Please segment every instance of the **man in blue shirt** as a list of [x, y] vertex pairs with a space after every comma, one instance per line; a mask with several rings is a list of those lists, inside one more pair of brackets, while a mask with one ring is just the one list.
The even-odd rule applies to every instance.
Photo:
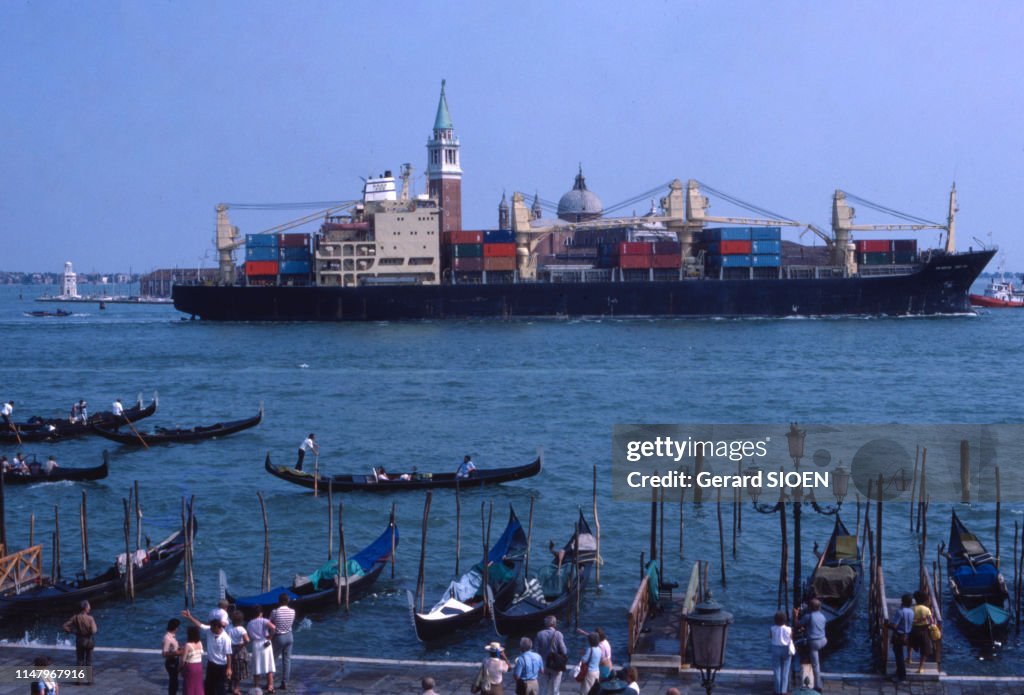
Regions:
[[896, 674], [894, 681], [901, 682], [906, 680], [906, 670], [905, 665], [906, 647], [913, 624], [914, 616], [912, 594], [906, 593], [901, 596], [901, 606], [890, 620], [890, 627], [893, 631], [892, 647], [894, 653], [896, 668]]
[[821, 601], [817, 598], [812, 598], [808, 603], [807, 611], [801, 616], [799, 609], [794, 609], [798, 616], [798, 624], [806, 630], [807, 643], [814, 679], [813, 689], [822, 693], [822, 682], [820, 672], [820, 651], [827, 645], [826, 630], [826, 619], [821, 610]]
[[523, 637], [520, 642], [521, 655], [515, 660], [514, 673], [515, 680], [524, 684], [526, 695], [539, 695], [538, 675], [543, 671], [543, 662], [540, 656], [532, 649], [533, 645], [531, 638]]
[[460, 479], [464, 479], [468, 478], [476, 471], [476, 467], [472, 461], [470, 455], [465, 455], [464, 460], [457, 469], [456, 478]]

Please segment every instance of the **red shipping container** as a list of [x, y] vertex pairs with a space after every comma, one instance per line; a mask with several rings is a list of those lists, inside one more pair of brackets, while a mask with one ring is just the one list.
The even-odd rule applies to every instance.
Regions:
[[310, 234], [297, 234], [299, 233], [288, 234], [284, 233], [279, 235], [279, 246], [284, 247], [309, 247], [310, 243]]
[[625, 269], [648, 269], [652, 267], [652, 260], [653, 256], [647, 255], [637, 255], [621, 255], [619, 261], [619, 267]]
[[452, 258], [451, 263], [452, 270], [460, 271], [473, 271], [478, 272], [484, 270], [484, 259], [479, 257], [471, 257], [467, 258]]
[[913, 239], [904, 239], [902, 240], [892, 240], [893, 251], [898, 252], [917, 252], [917, 240]]
[[858, 240], [854, 242], [855, 250], [859, 253], [887, 253], [892, 251], [892, 241], [888, 240]]
[[460, 244], [483, 244], [483, 231], [448, 231], [445, 236], [444, 242], [451, 245]]
[[748, 255], [752, 253], [752, 245], [751, 241], [724, 240], [720, 242], [720, 251], [721, 255]]
[[245, 263], [247, 276], [253, 276], [276, 275], [278, 272], [278, 262], [274, 261], [249, 261]]
[[652, 257], [652, 267], [657, 269], [660, 268], [664, 268], [677, 269], [681, 267], [681, 257], [678, 255], [673, 255], [664, 254], [660, 255], [656, 255]]
[[487, 271], [514, 271], [516, 268], [516, 261], [515, 257], [499, 257], [492, 256], [483, 258], [483, 269]]
[[633, 255], [648, 256], [652, 254], [652, 244], [648, 242], [620, 242], [620, 256]]
[[654, 243], [654, 251], [655, 255], [670, 255], [668, 254], [680, 255], [681, 249], [679, 242], [673, 241], [659, 241]]
[[496, 257], [515, 257], [516, 253], [516, 245], [513, 243], [492, 243], [483, 245], [483, 254], [485, 258]]

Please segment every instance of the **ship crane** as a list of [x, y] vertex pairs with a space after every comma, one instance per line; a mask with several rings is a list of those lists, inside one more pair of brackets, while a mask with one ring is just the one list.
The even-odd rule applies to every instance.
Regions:
[[[219, 281], [223, 284], [233, 284], [235, 280], [235, 266], [234, 251], [245, 245], [237, 226], [231, 224], [228, 213], [233, 204], [221, 203], [216, 206], [217, 218], [215, 240], [215, 247], [218, 254]], [[362, 201], [346, 201], [262, 231], [257, 234], [278, 234], [344, 211], [350, 209]], [[277, 210], [299, 207], [309, 207], [310, 204], [234, 204], [235, 208]]]
[[[851, 265], [853, 252], [849, 233], [855, 231], [864, 232], [915, 231], [934, 229], [945, 231], [945, 252], [950, 254], [955, 253], [955, 216], [958, 211], [956, 189], [954, 181], [949, 197], [948, 217], [945, 224], [935, 222], [903, 213], [877, 204], [841, 190], [836, 189], [833, 200], [832, 224], [835, 240], [833, 261], [838, 265]], [[907, 223], [870, 225], [854, 225], [855, 209], [847, 204], [847, 197], [872, 209], [906, 220]]]

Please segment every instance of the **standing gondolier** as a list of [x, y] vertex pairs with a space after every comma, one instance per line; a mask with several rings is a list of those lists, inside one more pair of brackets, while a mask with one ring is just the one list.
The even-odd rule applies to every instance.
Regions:
[[119, 418], [123, 416], [124, 412], [122, 401], [119, 398], [114, 401], [111, 408], [111, 411], [115, 417]]
[[298, 456], [295, 469], [301, 471], [302, 469], [304, 457], [306, 451], [312, 451], [317, 454], [319, 453], [319, 449], [314, 433], [309, 433], [308, 437], [304, 440], [298, 449]]
[[2, 405], [0, 408], [0, 415], [3, 419], [5, 426], [9, 428], [13, 427], [13, 423], [12, 421], [14, 401], [10, 400]]

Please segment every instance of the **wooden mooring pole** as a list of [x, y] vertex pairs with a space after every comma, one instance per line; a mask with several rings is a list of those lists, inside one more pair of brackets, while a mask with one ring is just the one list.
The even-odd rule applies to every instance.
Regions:
[[421, 530], [421, 553], [418, 570], [416, 603], [419, 607], [419, 612], [424, 612], [424, 575], [425, 559], [429, 513], [432, 495], [431, 491], [427, 491], [425, 499]]
[[915, 451], [915, 457], [910, 500], [909, 507], [909, 522], [910, 532], [914, 533], [914, 502], [916, 494], [918, 481], [918, 470], [920, 454], [920, 445], [918, 444]]
[[88, 542], [87, 509], [87, 493], [84, 489], [82, 492], [82, 499], [80, 507], [80, 529], [82, 557], [82, 571], [87, 576], [89, 559]]
[[[394, 579], [395, 575], [395, 567], [397, 551], [397, 541], [395, 533], [393, 531], [391, 538], [391, 553], [390, 557], [391, 571], [391, 578]], [[397, 529], [396, 512], [396, 503], [393, 502], [391, 508], [389, 519], [390, 528]]]
[[995, 469], [996, 503], [995, 536], [995, 559], [997, 568], [1001, 567], [1000, 536], [1001, 538], [1001, 490], [1000, 467], [996, 464]]
[[260, 504], [264, 531], [263, 560], [262, 565], [261, 584], [263, 593], [270, 590], [270, 553], [269, 528], [267, 512], [264, 498], [261, 492], [257, 492], [257, 496]]
[[595, 558], [594, 562], [595, 574], [595, 591], [599, 593], [601, 588], [600, 573], [600, 569], [603, 562], [601, 554], [601, 528], [598, 513], [597, 480], [597, 464], [593, 465], [593, 514], [595, 525]]
[[339, 584], [336, 600], [339, 605], [342, 603], [342, 585], [344, 588], [344, 605], [347, 613], [350, 608], [350, 592], [347, 559], [347, 551], [344, 536], [343, 502], [339, 502], [338, 520], [339, 534], [339, 562], [341, 563], [342, 577], [343, 584]]
[[535, 499], [533, 495], [530, 496], [530, 504], [527, 537], [527, 545], [525, 553], [523, 577], [528, 577], [529, 565], [530, 553], [532, 545], [532, 533], [534, 510]]
[[125, 549], [125, 596], [134, 602], [134, 579], [133, 574], [134, 560], [130, 545], [131, 527], [132, 491], [130, 490], [129, 495], [129, 499], [122, 498], [123, 504], [124, 518], [123, 525]]
[[461, 513], [460, 488], [459, 479], [456, 478], [455, 492], [456, 512], [456, 529], [455, 562], [454, 577], [460, 577], [460, 556], [461, 534]]
[[684, 557], [684, 523], [685, 487], [681, 487], [680, 491], [678, 528], [679, 542], [679, 557], [681, 561]]
[[725, 561], [725, 556], [724, 533], [721, 506], [721, 488], [719, 487], [717, 491], [717, 517], [720, 542], [720, 554], [721, 576], [721, 582], [723, 587], [727, 587]]
[[960, 445], [960, 471], [961, 493], [961, 503], [970, 504], [971, 499], [970, 480], [970, 449], [968, 440], [961, 440]]

